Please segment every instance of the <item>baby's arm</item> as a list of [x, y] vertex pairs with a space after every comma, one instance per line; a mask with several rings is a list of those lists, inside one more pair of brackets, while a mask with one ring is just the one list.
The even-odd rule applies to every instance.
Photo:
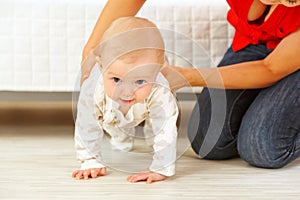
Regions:
[[175, 174], [176, 149], [177, 131], [176, 123], [178, 115], [178, 110], [177, 106], [176, 99], [173, 95], [168, 88], [164, 88], [160, 87], [152, 96], [149, 103], [150, 107], [149, 120], [145, 124], [144, 130], [146, 133], [150, 131], [154, 133], [154, 143], [153, 147], [154, 151], [153, 161], [149, 169], [136, 174], [129, 177], [128, 180], [130, 182], [134, 182], [145, 181], [148, 183], [165, 180], [166, 178]]
[[99, 102], [94, 99], [94, 94], [101, 91], [97, 91], [98, 87], [95, 88], [96, 84], [100, 75], [98, 70], [95, 66], [91, 75], [88, 80], [86, 80], [82, 86], [78, 102], [77, 111], [77, 117], [75, 125], [75, 145], [77, 157], [81, 164], [81, 168], [79, 170], [75, 170], [72, 174], [72, 177], [79, 179], [83, 179], [94, 178], [100, 176], [105, 175], [106, 171], [105, 166], [101, 163], [101, 159], [100, 150], [103, 133], [101, 126], [98, 120], [99, 115], [102, 115], [100, 110], [95, 102]]
[[178, 109], [176, 99], [169, 89], [164, 87], [159, 87], [157, 92], [153, 95], [150, 109], [149, 118], [151, 127], [154, 134], [154, 143], [153, 147], [154, 151], [153, 161], [149, 169], [154, 172], [162, 174], [166, 176], [173, 176], [175, 173], [176, 149], [177, 135], [177, 128], [176, 124], [178, 116]]

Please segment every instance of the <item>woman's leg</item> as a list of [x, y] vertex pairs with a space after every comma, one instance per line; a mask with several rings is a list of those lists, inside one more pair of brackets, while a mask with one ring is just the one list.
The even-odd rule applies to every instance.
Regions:
[[258, 167], [271, 168], [279, 168], [284, 166], [300, 156], [300, 70], [283, 79], [274, 85], [261, 91], [249, 108], [244, 117], [242, 122], [238, 136], [238, 150], [241, 157], [243, 159], [250, 164]]
[[[208, 159], [225, 159], [238, 156], [237, 147], [237, 134], [244, 114], [259, 92], [261, 90], [236, 90], [210, 89], [205, 88], [199, 96], [196, 106], [195, 106], [190, 119], [188, 129], [188, 135], [192, 148], [200, 157]], [[235, 52], [230, 48], [228, 50], [219, 65], [220, 66], [224, 66], [237, 63], [254, 60], [259, 60], [265, 58], [271, 51], [262, 45], [257, 45], [255, 46], [249, 46], [241, 51]]]

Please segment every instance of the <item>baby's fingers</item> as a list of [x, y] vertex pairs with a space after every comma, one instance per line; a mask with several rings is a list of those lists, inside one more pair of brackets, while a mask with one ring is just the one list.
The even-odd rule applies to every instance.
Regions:
[[97, 177], [100, 170], [101, 169], [92, 169], [91, 172], [91, 176], [92, 178], [96, 178]]
[[137, 174], [136, 174], [128, 177], [128, 181], [133, 183], [141, 181], [146, 181], [147, 184], [150, 184], [154, 182], [161, 181], [165, 180], [167, 177], [161, 174], [153, 172], [149, 172], [143, 173], [144, 172]]
[[97, 174], [100, 176], [104, 176], [106, 173], [106, 168], [101, 168], [99, 173]]
[[150, 176], [149, 176], [146, 182], [147, 184], [151, 184], [153, 181], [152, 177]]
[[84, 173], [81, 169], [75, 176], [76, 179], [82, 179], [83, 177], [83, 173]]
[[72, 177], [75, 178], [78, 173], [80, 172], [80, 170], [76, 170], [72, 173]]
[[83, 176], [85, 180], [87, 180], [91, 174], [91, 171], [90, 170], [86, 170], [85, 172], [84, 170]]
[[151, 177], [150, 181], [149, 179], [150, 183], [153, 182], [162, 181], [167, 179], [167, 176], [157, 173], [152, 173], [150, 177]]
[[156, 182], [165, 180], [167, 177], [163, 175], [154, 173], [153, 173], [149, 175], [147, 180], [146, 182], [147, 184], [151, 184], [152, 182]]
[[72, 173], [72, 177], [79, 180], [80, 179], [84, 179], [82, 178], [87, 179], [88, 179], [90, 175], [90, 170], [76, 170]]
[[147, 180], [148, 176], [148, 174], [144, 173], [139, 173], [141, 174], [137, 174], [130, 176], [129, 176], [127, 180], [132, 183], [139, 182], [139, 181], [143, 181]]
[[104, 176], [106, 173], [106, 168], [102, 168], [98, 169], [92, 169], [91, 172], [91, 177], [94, 178], [98, 177], [99, 176]]

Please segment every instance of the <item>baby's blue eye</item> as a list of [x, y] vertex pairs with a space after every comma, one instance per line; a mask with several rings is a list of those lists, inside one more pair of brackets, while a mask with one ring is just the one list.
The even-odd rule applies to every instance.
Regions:
[[146, 83], [146, 81], [144, 80], [138, 80], [137, 79], [136, 84], [141, 85]]
[[113, 77], [113, 81], [116, 83], [118, 83], [122, 80], [116, 77]]

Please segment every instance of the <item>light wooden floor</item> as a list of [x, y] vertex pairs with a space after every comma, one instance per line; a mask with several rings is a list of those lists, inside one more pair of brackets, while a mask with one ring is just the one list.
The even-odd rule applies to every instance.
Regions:
[[[75, 157], [73, 145], [73, 124], [70, 102], [25, 102], [14, 103], [0, 102], [0, 199], [6, 200], [11, 199], [33, 200], [56, 199], [141, 199], [145, 200], [150, 199], [244, 199], [300, 199], [300, 158], [285, 168], [277, 170], [260, 169], [249, 166], [240, 159], [235, 159], [223, 161], [210, 161], [197, 159], [194, 153], [189, 149], [177, 160], [177, 175], [165, 181], [148, 185], [144, 183], [129, 184], [126, 179], [129, 174], [112, 169], [108, 169], [108, 175], [94, 180], [82, 181], [71, 179], [71, 172], [78, 167]], [[191, 102], [184, 102], [184, 109], [183, 118], [187, 119], [191, 110]]]

